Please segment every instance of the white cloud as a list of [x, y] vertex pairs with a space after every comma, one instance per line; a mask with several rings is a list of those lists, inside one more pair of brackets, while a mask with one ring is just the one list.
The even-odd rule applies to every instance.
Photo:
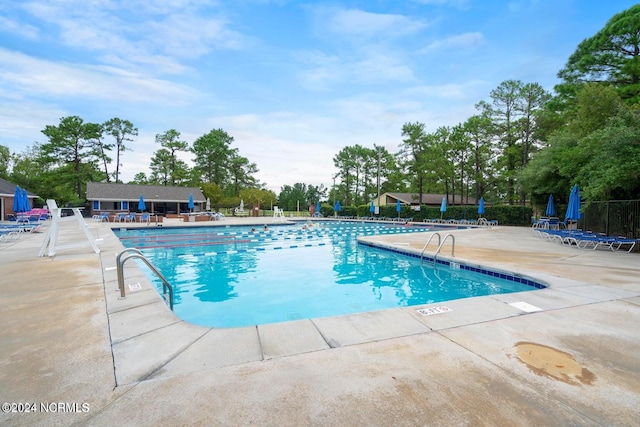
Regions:
[[464, 8], [468, 6], [470, 0], [412, 0], [413, 2], [426, 5], [449, 5], [458, 8]]
[[354, 9], [322, 8], [324, 9], [316, 9], [319, 15], [318, 20], [318, 24], [321, 28], [335, 34], [367, 39], [372, 38], [394, 38], [414, 33], [424, 28], [426, 24], [420, 21], [408, 18], [402, 15], [392, 14], [385, 14], [375, 13]]
[[30, 40], [34, 40], [37, 39], [39, 32], [38, 28], [28, 24], [23, 23], [16, 19], [12, 19], [4, 16], [0, 16], [0, 30], [5, 32], [15, 34]]
[[319, 52], [307, 52], [298, 54], [297, 57], [301, 62], [303, 69], [298, 76], [308, 90], [324, 90], [338, 84], [352, 84], [356, 85], [407, 82], [415, 81], [413, 69], [399, 58], [384, 49], [377, 50], [372, 49], [364, 52], [358, 57], [354, 57], [330, 55]]
[[190, 88], [171, 82], [107, 66], [95, 66], [75, 63], [55, 62], [32, 57], [0, 48], [0, 88], [12, 87], [8, 94], [25, 98], [33, 97], [42, 98], [59, 96], [72, 97], [85, 97], [135, 102], [155, 102], [180, 103], [194, 95]]
[[431, 43], [419, 51], [419, 52], [424, 54], [447, 49], [472, 49], [476, 48], [484, 43], [485, 39], [482, 33], [478, 32], [470, 32], [453, 36], [452, 36], [435, 41]]
[[[40, 20], [59, 28], [61, 41], [67, 46], [102, 53], [102, 58], [107, 61], [116, 57], [120, 65], [126, 64], [130, 67], [153, 65], [156, 73], [171, 73], [182, 72], [184, 68], [180, 61], [198, 58], [215, 50], [240, 49], [250, 43], [248, 38], [230, 28], [222, 13], [215, 15], [208, 9], [206, 15], [199, 12], [208, 5], [203, 2], [185, 1], [157, 2], [136, 1], [130, 2], [108, 2], [98, 1], [90, 2], [71, 0], [70, 1], [44, 4], [39, 2], [26, 3], [24, 9]], [[126, 9], [128, 13], [113, 13], [118, 10]]]
[[[57, 123], [57, 120], [64, 115], [64, 111], [53, 107], [32, 102], [8, 103], [0, 103], [0, 133], [2, 136], [2, 140], [1, 144], [9, 147], [12, 152], [20, 153], [28, 146], [36, 142], [41, 142], [46, 139], [40, 131], [46, 126], [41, 124]], [[1, 99], [7, 99], [3, 96], [0, 96]]]

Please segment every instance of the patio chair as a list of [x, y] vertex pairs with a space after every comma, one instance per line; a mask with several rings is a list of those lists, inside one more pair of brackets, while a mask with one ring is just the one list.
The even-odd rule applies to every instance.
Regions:
[[148, 225], [150, 222], [150, 215], [148, 212], [144, 212], [139, 218], [139, 222], [146, 222]]
[[127, 214], [123, 213], [118, 213], [120, 214], [116, 214], [116, 215], [114, 218], [114, 222], [125, 222], [127, 217]]
[[125, 222], [136, 222], [136, 220], [137, 216], [135, 212], [131, 212], [128, 216], [125, 216]]

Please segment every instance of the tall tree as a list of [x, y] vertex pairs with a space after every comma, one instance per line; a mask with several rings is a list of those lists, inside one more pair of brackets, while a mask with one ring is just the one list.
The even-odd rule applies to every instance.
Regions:
[[419, 199], [419, 203], [422, 204], [422, 197], [424, 193], [425, 175], [426, 171], [425, 162], [427, 158], [426, 154], [425, 135], [425, 123], [416, 122], [414, 123], [405, 123], [402, 127], [403, 142], [400, 146], [401, 149], [400, 154], [402, 156], [413, 176], [417, 187]]
[[353, 149], [349, 147], [344, 147], [333, 159], [335, 167], [338, 169], [337, 177], [340, 177], [341, 183], [338, 189], [334, 190], [340, 191], [342, 197], [338, 197], [342, 204], [346, 206], [352, 203], [353, 184], [355, 179], [356, 160], [353, 155]]
[[234, 153], [229, 162], [229, 170], [233, 186], [233, 195], [239, 195], [241, 189], [246, 188], [253, 188], [256, 184], [256, 180], [253, 175], [258, 172], [256, 164], [251, 162], [246, 158], [238, 155]]
[[574, 96], [578, 88], [586, 82], [612, 84], [617, 90], [621, 97], [631, 103], [640, 102], [640, 4], [637, 4], [614, 16], [606, 23], [604, 27], [593, 36], [582, 41], [569, 59], [566, 66], [557, 74], [564, 82], [556, 86], [556, 91], [566, 98]]
[[120, 182], [119, 174], [121, 163], [121, 154], [129, 149], [124, 143], [133, 141], [133, 137], [138, 137], [138, 130], [130, 121], [117, 118], [111, 118], [103, 124], [104, 132], [110, 135], [115, 139], [116, 157], [116, 167], [114, 177], [116, 183]]
[[4, 179], [8, 178], [10, 164], [11, 158], [11, 153], [8, 147], [0, 145], [0, 178]]
[[523, 174], [523, 179], [538, 202], [550, 193], [565, 199], [572, 184], [579, 183], [584, 201], [635, 198], [640, 195], [640, 110], [624, 103], [613, 87], [596, 84], [586, 84], [577, 93], [576, 102], [569, 122], [549, 138], [548, 147], [536, 154]]
[[235, 140], [222, 129], [215, 129], [196, 139], [192, 145], [191, 151], [196, 155], [194, 160], [196, 167], [200, 174], [203, 182], [214, 183], [223, 188], [229, 183], [229, 177], [228, 173], [229, 161], [232, 155], [236, 154], [236, 150], [231, 148], [231, 143]]
[[502, 175], [506, 186], [506, 198], [509, 204], [513, 204], [515, 200], [515, 183], [516, 171], [520, 154], [517, 144], [519, 136], [519, 129], [517, 123], [518, 111], [518, 107], [523, 86], [522, 81], [512, 80], [508, 80], [503, 82], [495, 89], [491, 91], [490, 95], [492, 99], [492, 103], [481, 101], [477, 106], [482, 112], [491, 118], [499, 141], [502, 153], [500, 163], [503, 171]]
[[110, 182], [109, 164], [112, 162], [112, 158], [107, 153], [113, 149], [114, 144], [106, 143], [103, 139], [103, 134], [104, 130], [102, 126], [98, 124], [92, 124], [92, 126], [96, 126], [96, 130], [99, 136], [95, 139], [90, 141], [93, 151], [98, 160], [102, 165], [106, 181]]
[[163, 133], [156, 135], [156, 143], [158, 143], [167, 151], [169, 155], [168, 159], [165, 159], [166, 153], [162, 153], [162, 160], [168, 160], [169, 165], [168, 178], [168, 182], [173, 186], [182, 182], [187, 178], [188, 172], [188, 167], [186, 163], [177, 157], [177, 152], [184, 152], [188, 151], [188, 146], [187, 142], [180, 139], [180, 133], [174, 129], [171, 129]]
[[[94, 142], [101, 137], [101, 125], [93, 123], [86, 123], [78, 116], [62, 117], [58, 126], [47, 125], [42, 132], [49, 139], [48, 143], [41, 144], [41, 152], [51, 163], [70, 166], [69, 178], [74, 183], [77, 199], [83, 200], [83, 184], [96, 177], [92, 176], [97, 158], [94, 148]], [[92, 166], [86, 169], [85, 165]]]
[[306, 211], [307, 197], [307, 185], [303, 183], [296, 183], [292, 186], [288, 185], [283, 186], [278, 197], [278, 203], [280, 204], [280, 208], [291, 211], [295, 211], [302, 205]]
[[473, 168], [473, 174], [472, 179], [475, 186], [475, 198], [478, 200], [485, 195], [487, 187], [489, 165], [491, 157], [491, 140], [493, 131], [490, 118], [485, 115], [474, 115], [468, 119], [463, 125], [473, 147], [473, 156], [472, 160]]
[[173, 160], [170, 151], [165, 148], [161, 148], [155, 152], [151, 160], [150, 168], [151, 170], [151, 177], [150, 181], [155, 184], [168, 186], [170, 182], [173, 168], [172, 166]]

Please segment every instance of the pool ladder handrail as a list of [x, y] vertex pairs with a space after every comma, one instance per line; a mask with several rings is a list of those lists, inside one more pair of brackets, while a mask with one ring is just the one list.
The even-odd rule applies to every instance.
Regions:
[[[116, 260], [117, 267], [118, 287], [120, 291], [120, 299], [126, 299], [124, 281], [124, 263], [130, 259], [136, 258], [142, 260], [149, 268], [163, 283], [163, 297], [166, 301], [167, 290], [169, 295], [169, 307], [173, 312], [173, 287], [156, 267], [143, 255], [141, 251], [135, 248], [126, 248], [117, 255]], [[134, 252], [125, 256], [123, 255], [128, 252]]]
[[439, 232], [434, 232], [429, 238], [427, 242], [423, 248], [420, 257], [422, 263], [425, 252], [429, 244], [435, 235], [438, 237], [438, 246], [434, 255], [434, 266], [436, 263], [437, 257], [448, 238], [451, 237], [452, 242], [451, 257], [455, 257], [454, 253], [455, 249], [455, 238], [453, 234], [449, 233], [445, 235], [443, 240]]

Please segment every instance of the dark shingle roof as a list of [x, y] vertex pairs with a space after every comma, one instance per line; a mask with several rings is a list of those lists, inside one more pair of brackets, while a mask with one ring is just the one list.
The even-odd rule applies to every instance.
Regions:
[[[13, 197], [15, 193], [16, 184], [10, 182], [1, 178], [0, 179], [0, 196], [5, 197]], [[31, 192], [30, 193], [27, 189], [28, 197], [33, 198], [38, 196]]]
[[150, 185], [128, 184], [102, 183], [89, 182], [87, 185], [86, 196], [87, 200], [115, 201], [130, 200], [138, 200], [141, 194], [146, 201], [181, 202], [187, 202], [191, 193], [195, 203], [204, 203], [206, 200], [200, 189], [196, 187], [177, 187]]
[[[412, 193], [404, 193], [388, 192], [384, 194], [391, 196], [395, 199], [399, 199], [401, 203], [410, 204], [418, 204], [420, 199], [418, 194]], [[443, 194], [422, 194], [422, 204], [429, 205], [440, 205], [445, 195]], [[462, 204], [474, 205], [478, 203], [474, 196], [467, 199], [464, 199]], [[450, 205], [454, 204], [454, 196], [450, 194], [447, 198], [447, 204]], [[460, 195], [455, 195], [455, 204], [461, 204]]]

